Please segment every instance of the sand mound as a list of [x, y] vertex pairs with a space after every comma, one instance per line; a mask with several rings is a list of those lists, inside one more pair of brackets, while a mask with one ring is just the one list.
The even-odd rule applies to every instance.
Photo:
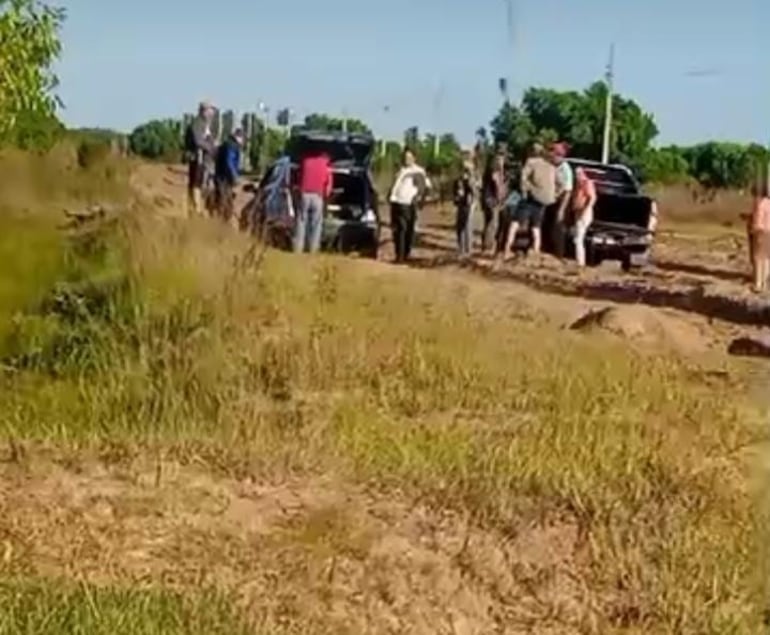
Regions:
[[588, 312], [570, 325], [570, 329], [583, 332], [603, 331], [627, 340], [649, 345], [662, 345], [673, 346], [680, 350], [692, 352], [705, 351], [709, 346], [708, 340], [697, 326], [678, 314], [662, 309], [656, 309], [641, 305], [627, 305], [629, 306], [606, 307]]

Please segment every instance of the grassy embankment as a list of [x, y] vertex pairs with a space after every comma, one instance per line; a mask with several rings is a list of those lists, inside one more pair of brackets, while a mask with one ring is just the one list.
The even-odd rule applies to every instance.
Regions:
[[[30, 484], [39, 461], [50, 461], [75, 474], [93, 460], [113, 472], [148, 463], [157, 473], [148, 501], [167, 469], [191, 469], [228, 483], [334, 482], [338, 488], [452, 517], [465, 534], [508, 545], [527, 527], [575, 527], [568, 574], [573, 584], [557, 600], [542, 600], [527, 618], [517, 613], [522, 588], [536, 595], [551, 584], [561, 565], [530, 571], [502, 563], [473, 561], [471, 538], [452, 561], [463, 583], [483, 596], [487, 608], [478, 611], [506, 632], [535, 627], [535, 632], [761, 633], [762, 584], [759, 564], [764, 526], [753, 500], [741, 449], [759, 435], [758, 413], [738, 382], [706, 382], [693, 363], [666, 353], [648, 356], [616, 342], [557, 330], [521, 309], [501, 316], [437, 286], [409, 285], [409, 273], [383, 272], [366, 263], [260, 254], [242, 238], [207, 223], [182, 224], [133, 210], [116, 220], [66, 233], [56, 228], [52, 213], [62, 202], [93, 196], [125, 197], [119, 171], [50, 168], [50, 159], [26, 159], [37, 173], [35, 182], [4, 185], [0, 239], [0, 429], [5, 445], [5, 473]], [[86, 510], [72, 510], [54, 526], [45, 510], [22, 510], [0, 502], [0, 633], [358, 633], [367, 620], [386, 633], [368, 595], [383, 595], [344, 575], [359, 565], [371, 576], [401, 575], [376, 558], [356, 521], [359, 510], [340, 505], [301, 527], [268, 529], [262, 537], [186, 532], [164, 572], [195, 568], [194, 558], [249, 562], [241, 577], [132, 574], [119, 552], [101, 557], [130, 522], [151, 524], [162, 511], [147, 502], [122, 511], [114, 498], [115, 522], [92, 542], [67, 527], [87, 527]], [[38, 541], [64, 545], [58, 534], [84, 543], [50, 563]], [[400, 632], [453, 632], [443, 623], [419, 629], [408, 623], [409, 607], [380, 609], [405, 616]], [[415, 586], [404, 599], [436, 608], [437, 600]], [[243, 591], [250, 576], [263, 582], [257, 594]], [[427, 575], [416, 563], [414, 576]]]

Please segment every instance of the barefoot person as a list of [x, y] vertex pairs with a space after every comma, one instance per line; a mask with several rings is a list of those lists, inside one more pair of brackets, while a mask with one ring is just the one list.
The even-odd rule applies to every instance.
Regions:
[[770, 274], [770, 194], [766, 183], [762, 186], [754, 186], [754, 201], [751, 219], [751, 249], [753, 276], [753, 287], [756, 292], [764, 292], [767, 288], [768, 278]]
[[502, 260], [509, 260], [519, 227], [528, 223], [531, 233], [533, 254], [539, 254], [541, 250], [541, 225], [545, 209], [556, 201], [556, 168], [550, 160], [544, 157], [543, 147], [539, 144], [534, 144], [532, 154], [525, 164], [522, 170], [520, 191], [522, 199], [510, 224], [504, 250], [502, 256]]
[[576, 260], [579, 267], [585, 267], [586, 263], [585, 240], [587, 231], [593, 221], [595, 204], [597, 199], [595, 184], [587, 175], [584, 169], [579, 167], [575, 171], [575, 184], [572, 208], [574, 220], [573, 232]]

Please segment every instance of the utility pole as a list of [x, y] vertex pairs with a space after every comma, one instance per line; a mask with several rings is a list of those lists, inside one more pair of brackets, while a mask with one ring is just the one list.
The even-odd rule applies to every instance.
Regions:
[[604, 124], [602, 151], [601, 161], [605, 164], [609, 163], [610, 142], [612, 127], [613, 86], [614, 80], [614, 62], [615, 46], [613, 42], [610, 46], [609, 58], [605, 75], [605, 81], [607, 89]]

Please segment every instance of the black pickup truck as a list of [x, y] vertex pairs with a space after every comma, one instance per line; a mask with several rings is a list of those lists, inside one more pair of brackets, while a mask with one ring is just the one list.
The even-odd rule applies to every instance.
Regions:
[[[598, 197], [594, 212], [594, 220], [585, 237], [587, 265], [595, 266], [606, 260], [618, 260], [625, 271], [647, 263], [654, 238], [658, 216], [657, 204], [653, 199], [643, 194], [639, 184], [628, 167], [620, 164], [605, 164], [587, 160], [569, 158], [567, 162], [573, 172], [580, 166], [595, 184]], [[546, 209], [543, 221], [543, 248], [546, 252], [555, 253], [553, 225], [556, 214], [556, 205]], [[568, 234], [565, 238], [564, 253], [569, 257], [574, 257], [574, 242]], [[517, 236], [517, 248], [523, 243], [529, 243], [529, 232], [524, 228], [524, 236]]]

